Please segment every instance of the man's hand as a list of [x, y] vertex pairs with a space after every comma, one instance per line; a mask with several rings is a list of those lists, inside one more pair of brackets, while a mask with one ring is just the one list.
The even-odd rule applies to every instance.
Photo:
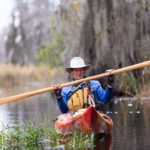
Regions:
[[111, 88], [112, 88], [112, 87], [114, 83], [114, 75], [111, 75], [111, 73], [113, 70], [114, 69], [110, 69], [105, 71], [108, 73], [109, 73], [109, 75], [107, 79], [108, 81], [108, 87]]
[[53, 86], [57, 88], [58, 89], [54, 90], [55, 96], [56, 94], [57, 99], [61, 99], [61, 93], [62, 89], [60, 88], [60, 84], [55, 85]]
[[108, 85], [112, 87], [114, 82], [114, 75], [109, 75], [108, 78]]

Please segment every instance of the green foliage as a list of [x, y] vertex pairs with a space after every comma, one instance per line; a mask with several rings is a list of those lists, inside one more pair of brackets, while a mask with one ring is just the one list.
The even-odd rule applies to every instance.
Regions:
[[61, 33], [55, 33], [54, 38], [50, 41], [52, 42], [47, 42], [37, 54], [36, 56], [38, 61], [42, 63], [50, 64], [48, 65], [52, 68], [59, 66], [60, 66], [64, 63], [63, 62], [61, 58], [61, 55], [64, 51], [65, 50], [64, 45], [64, 41], [63, 37]]
[[133, 74], [130, 72], [126, 72], [122, 74], [118, 77], [118, 81], [119, 79], [120, 81], [119, 87], [120, 86], [119, 88], [123, 90], [123, 93], [125, 93], [125, 95], [129, 96], [133, 96], [139, 93], [139, 87], [138, 89], [139, 81], [138, 80], [134, 78]]
[[72, 134], [66, 133], [57, 133], [55, 129], [51, 129], [49, 133], [50, 141], [51, 141], [51, 145], [56, 146], [58, 146], [58, 142], [60, 144], [64, 144], [65, 149], [83, 149], [88, 147], [89, 148], [94, 148], [94, 135], [93, 133], [89, 134], [85, 134], [80, 128], [75, 128], [74, 132]]
[[23, 139], [23, 143], [26, 143], [26, 145], [38, 144], [41, 143], [44, 138], [45, 133], [46, 129], [45, 128], [44, 129], [42, 125], [38, 125], [37, 123], [30, 121], [24, 126], [24, 131], [26, 132], [23, 132], [23, 137], [24, 137]]
[[48, 35], [49, 33], [49, 38], [50, 40], [46, 43], [45, 43], [41, 49], [37, 54], [36, 57], [39, 63], [47, 63], [52, 68], [63, 65], [63, 61], [65, 60], [60, 59], [63, 57], [63, 52], [65, 52], [64, 54], [68, 54], [66, 58], [68, 58], [74, 53], [78, 51], [80, 34], [79, 30], [81, 26], [79, 22], [80, 22], [80, 16], [78, 13], [79, 9], [81, 9], [80, 3], [73, 0], [70, 0], [67, 6], [68, 7], [62, 8], [64, 9], [58, 8], [58, 13], [53, 12], [55, 11], [50, 11], [49, 27], [50, 29]]
[[19, 126], [18, 122], [14, 127], [10, 127], [8, 126], [4, 128], [1, 130], [0, 135], [0, 147], [3, 147], [3, 149], [19, 149], [26, 148], [26, 149], [30, 147], [30, 148], [37, 147], [41, 147], [45, 137], [44, 137], [46, 133], [46, 128], [43, 128], [41, 124], [38, 124], [32, 121], [29, 121], [24, 127], [24, 125], [20, 127]]
[[8, 150], [15, 149], [40, 149], [51, 148], [58, 149], [63, 146], [66, 149], [79, 149], [94, 148], [94, 134], [92, 133], [88, 135], [84, 133], [79, 128], [75, 129], [74, 133], [70, 134], [66, 133], [59, 133], [53, 128], [45, 127], [45, 125], [43, 124], [37, 123], [34, 121], [29, 121], [24, 125], [19, 125], [16, 121], [16, 125], [12, 127], [7, 126], [3, 128], [0, 132], [0, 149], [4, 149]]

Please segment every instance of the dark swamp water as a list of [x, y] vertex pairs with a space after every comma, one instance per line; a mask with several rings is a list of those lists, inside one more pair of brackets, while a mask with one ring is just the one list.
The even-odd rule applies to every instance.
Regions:
[[[106, 136], [97, 141], [96, 145], [97, 145], [96, 149], [105, 150], [150, 150], [150, 141], [149, 143], [150, 135], [150, 100], [134, 100], [120, 101], [115, 99], [111, 102], [103, 106], [102, 111], [111, 117], [114, 123], [113, 132], [112, 130], [112, 135]], [[55, 99], [51, 97], [49, 93], [45, 93], [40, 95], [28, 98], [18, 101], [6, 104], [0, 105], [0, 129], [4, 125], [8, 125], [10, 126], [14, 124], [15, 120], [20, 123], [24, 123], [25, 121], [32, 120], [36, 120], [40, 122], [46, 121], [48, 125], [53, 126], [53, 121], [60, 113], [56, 103]]]

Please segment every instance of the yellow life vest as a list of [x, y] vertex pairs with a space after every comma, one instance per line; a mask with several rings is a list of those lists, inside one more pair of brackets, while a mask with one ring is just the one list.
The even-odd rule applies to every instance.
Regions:
[[86, 105], [88, 102], [88, 95], [89, 91], [88, 93], [88, 87], [84, 87], [86, 88], [82, 88], [76, 91], [76, 92], [72, 94], [68, 101], [68, 107], [69, 111], [73, 110], [77, 110], [83, 108], [85, 103]]

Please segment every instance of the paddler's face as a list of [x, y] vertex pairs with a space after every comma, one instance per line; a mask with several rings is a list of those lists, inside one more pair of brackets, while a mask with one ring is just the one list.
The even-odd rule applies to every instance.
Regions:
[[71, 71], [71, 75], [72, 75], [74, 80], [79, 80], [83, 78], [84, 78], [85, 74], [85, 69], [83, 68], [75, 68]]

